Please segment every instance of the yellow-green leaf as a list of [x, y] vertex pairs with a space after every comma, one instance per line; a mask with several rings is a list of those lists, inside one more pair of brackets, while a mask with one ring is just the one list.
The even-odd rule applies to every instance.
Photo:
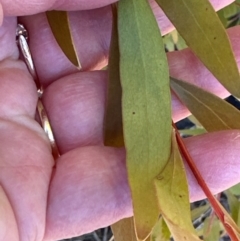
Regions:
[[184, 166], [178, 147], [175, 136], [175, 132], [173, 130], [173, 137], [171, 155], [167, 164], [164, 169], [157, 177], [154, 181], [157, 193], [159, 206], [164, 219], [165, 220], [172, 235], [175, 241], [201, 241], [196, 234], [192, 224], [190, 209], [188, 187], [186, 175]]
[[222, 9], [224, 11], [224, 15], [226, 19], [228, 19], [237, 14], [238, 14], [238, 7], [235, 2], [227, 6]]
[[139, 239], [144, 240], [150, 233], [153, 227], [158, 220], [159, 212], [153, 180], [166, 164], [170, 155], [171, 143], [171, 116], [168, 66], [162, 40], [157, 23], [147, 0], [121, 0], [118, 5], [118, 20], [120, 56], [120, 73], [122, 89], [122, 104], [124, 139], [126, 149], [126, 153], [128, 176], [133, 202], [134, 218], [137, 234]]
[[237, 184], [230, 188], [230, 191], [235, 195], [240, 195], [240, 183]]
[[236, 223], [237, 223], [240, 217], [238, 216], [239, 214], [240, 205], [240, 201], [231, 193], [232, 192], [228, 190], [224, 192], [227, 196], [228, 202], [230, 208], [231, 216]]
[[214, 95], [196, 86], [183, 81], [171, 78], [171, 87], [176, 94], [179, 98], [187, 107], [190, 111], [198, 120], [206, 130], [210, 132], [213, 131], [217, 131], [229, 129], [240, 129], [240, 112], [234, 107], [225, 101]]
[[203, 128], [195, 128], [191, 129], [185, 129], [179, 130], [179, 131], [181, 135], [195, 136], [197, 135], [206, 133], [206, 130]]
[[204, 232], [203, 230], [204, 241], [219, 241], [220, 237], [220, 222], [215, 215], [207, 218], [204, 223]]
[[151, 241], [169, 241], [171, 236], [171, 234], [163, 218], [161, 217], [157, 222], [153, 229], [151, 236]]
[[[127, 218], [123, 219], [112, 225], [111, 224], [111, 229], [113, 233], [114, 237], [114, 241], [138, 241], [136, 235], [134, 228], [134, 221], [132, 216], [131, 218]], [[169, 241], [171, 236], [171, 234], [163, 218], [161, 217], [160, 217], [153, 229], [151, 236], [150, 238], [150, 236], [145, 240], [148, 241]]]
[[240, 227], [240, 204], [238, 210], [238, 215], [237, 226]]
[[53, 34], [58, 44], [66, 56], [71, 62], [73, 64], [78, 68], [81, 69], [81, 65], [76, 51], [74, 42], [72, 37], [69, 23], [68, 14], [66, 11], [49, 11], [45, 13], [47, 14], [46, 15]]
[[112, 231], [114, 236], [114, 241], [138, 241], [136, 235], [134, 228], [134, 222], [132, 216], [131, 218], [127, 218], [123, 219], [112, 225], [111, 226]]
[[174, 43], [172, 38], [171, 34], [168, 34], [163, 37], [163, 42], [165, 47], [168, 52], [174, 51], [175, 49]]
[[217, 12], [219, 18], [224, 27], [226, 28], [228, 24], [228, 22], [226, 18], [224, 13], [224, 9], [221, 9], [221, 10]]
[[209, 1], [210, 0], [196, 0], [192, 1], [186, 0], [155, 0], [157, 2], [181, 35], [185, 40], [187, 44], [204, 64], [223, 85], [234, 95], [240, 98], [240, 78], [238, 69], [227, 34], [222, 24]]
[[238, 217], [237, 224], [239, 228], [240, 226], [240, 207], [239, 205], [238, 213]]
[[121, 105], [122, 97], [122, 92], [120, 80], [119, 65], [120, 58], [119, 55], [118, 34], [117, 25], [117, 8], [115, 4], [112, 7], [113, 19], [112, 32], [112, 36], [110, 50], [110, 54], [108, 68], [108, 74], [109, 72], [108, 81], [108, 89], [106, 109], [104, 125], [104, 141], [105, 145], [109, 146], [120, 147], [124, 146], [123, 134], [122, 117], [122, 103]]

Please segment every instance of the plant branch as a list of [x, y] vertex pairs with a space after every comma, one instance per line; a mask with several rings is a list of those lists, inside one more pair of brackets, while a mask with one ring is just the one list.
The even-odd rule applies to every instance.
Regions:
[[186, 161], [195, 177], [198, 183], [204, 192], [213, 208], [217, 216], [224, 226], [232, 241], [238, 241], [240, 240], [237, 236], [233, 229], [229, 224], [225, 222], [225, 214], [221, 205], [218, 201], [213, 195], [207, 185], [198, 169], [188, 151], [177, 129], [176, 125], [172, 122], [172, 124], [174, 128], [175, 129], [177, 142], [179, 146], [181, 152]]

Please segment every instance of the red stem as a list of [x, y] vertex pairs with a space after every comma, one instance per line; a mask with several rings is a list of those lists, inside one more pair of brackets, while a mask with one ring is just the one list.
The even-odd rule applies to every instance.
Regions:
[[201, 174], [197, 168], [184, 143], [181, 137], [175, 124], [173, 122], [172, 124], [176, 132], [176, 139], [182, 154], [190, 168], [196, 179], [198, 183], [204, 192], [212, 206], [217, 216], [220, 220], [224, 226], [232, 241], [240, 241], [240, 240], [236, 235], [232, 228], [227, 224], [225, 223], [224, 218], [224, 214], [219, 202], [218, 201], [213, 195], [204, 180]]

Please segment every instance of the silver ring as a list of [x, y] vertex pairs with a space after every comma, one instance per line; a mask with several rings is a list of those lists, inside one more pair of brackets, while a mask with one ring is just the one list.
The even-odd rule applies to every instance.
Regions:
[[36, 82], [38, 95], [39, 97], [37, 105], [37, 111], [39, 115], [41, 122], [42, 127], [44, 130], [51, 144], [53, 157], [56, 159], [60, 156], [53, 133], [47, 114], [43, 105], [41, 99], [43, 92], [43, 88], [42, 88], [38, 79], [35, 67], [33, 61], [31, 53], [27, 42], [28, 36], [27, 30], [25, 29], [23, 25], [19, 24], [18, 23], [16, 34], [17, 42], [19, 46], [21, 52], [23, 56], [29, 71], [33, 78], [35, 82]]

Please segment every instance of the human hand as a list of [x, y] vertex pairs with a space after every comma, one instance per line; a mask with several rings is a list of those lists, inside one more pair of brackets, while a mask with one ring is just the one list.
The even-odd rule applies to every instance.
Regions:
[[[37, 96], [36, 87], [25, 65], [19, 58], [19, 54], [15, 41], [15, 34], [17, 21], [15, 17], [6, 17], [0, 30], [0, 134], [0, 208], [0, 241], [53, 241], [82, 234], [111, 224], [122, 218], [132, 216], [132, 211], [130, 193], [127, 181], [124, 149], [103, 147], [103, 123], [107, 76], [106, 71], [89, 71], [101, 69], [106, 64], [110, 39], [111, 23], [111, 15], [110, 6], [89, 11], [71, 12], [70, 17], [74, 36], [83, 68], [80, 73], [70, 64], [57, 45], [48, 26], [44, 13], [26, 17], [21, 17], [20, 20], [29, 31], [30, 47], [40, 80], [45, 89], [43, 100], [53, 128], [59, 149], [62, 155], [56, 162], [56, 169], [52, 169], [54, 164], [49, 143], [42, 129], [34, 119], [36, 110]], [[204, 178], [213, 192], [217, 193], [240, 181], [240, 162], [238, 152], [240, 131], [234, 130], [208, 134], [187, 139], [186, 144]], [[188, 50], [168, 54], [171, 75], [192, 82], [223, 97], [229, 94]], [[92, 9], [109, 4], [115, 0], [61, 1], [26, 1], [2, 0], [4, 16], [28, 15], [45, 11], [51, 8], [69, 10]], [[191, 202], [205, 196], [188, 170], [188, 176]], [[176, 121], [189, 115], [186, 109], [173, 95], [173, 119]], [[154, 11], [163, 33], [169, 32], [173, 28], [159, 9], [154, 4]], [[240, 59], [240, 54], [236, 39], [240, 32], [239, 27], [229, 30], [237, 59]], [[220, 1], [212, 1], [217, 9], [231, 1], [221, 1], [222, 6], [218, 5]]]

